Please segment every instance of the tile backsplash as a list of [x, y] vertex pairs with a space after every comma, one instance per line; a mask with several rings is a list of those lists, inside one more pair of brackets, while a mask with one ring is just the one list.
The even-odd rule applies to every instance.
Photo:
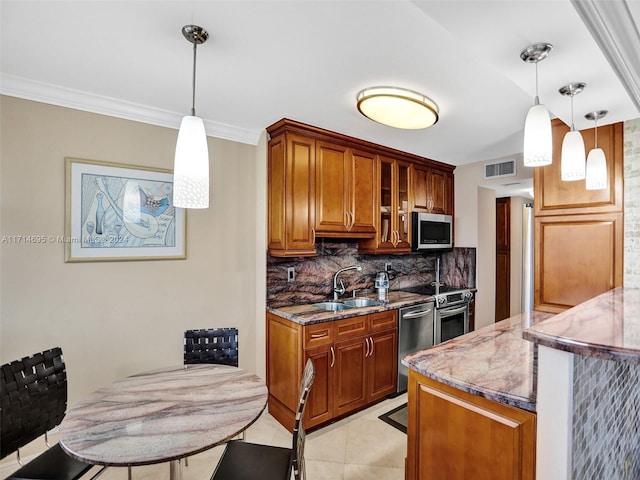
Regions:
[[640, 478], [640, 439], [638, 428], [640, 421], [640, 365], [575, 355], [574, 360], [572, 468], [572, 480], [599, 479], [636, 480]]
[[[344, 297], [351, 296], [354, 290], [370, 292], [374, 289], [375, 275], [387, 266], [391, 291], [435, 281], [436, 258], [440, 257], [440, 281], [452, 286], [475, 287], [476, 255], [476, 248], [457, 248], [437, 253], [415, 253], [400, 255], [367, 255], [358, 253], [357, 242], [337, 241], [319, 239], [316, 245], [318, 254], [314, 257], [299, 257], [291, 258], [267, 257], [267, 306], [274, 307], [311, 302], [331, 298], [333, 290], [333, 276], [341, 268], [358, 264], [364, 269], [360, 272], [354, 270], [346, 271], [340, 275], [346, 287]], [[291, 267], [295, 270], [295, 277], [294, 281], [288, 281], [288, 271]]]

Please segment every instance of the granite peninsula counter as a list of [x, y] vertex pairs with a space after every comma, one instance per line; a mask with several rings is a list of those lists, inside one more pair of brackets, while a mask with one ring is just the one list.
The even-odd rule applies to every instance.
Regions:
[[423, 351], [404, 357], [403, 364], [423, 375], [455, 388], [505, 404], [535, 412], [536, 395], [535, 384], [534, 344], [522, 338], [523, 328], [551, 318], [552, 314], [533, 311], [528, 313], [519, 314]]

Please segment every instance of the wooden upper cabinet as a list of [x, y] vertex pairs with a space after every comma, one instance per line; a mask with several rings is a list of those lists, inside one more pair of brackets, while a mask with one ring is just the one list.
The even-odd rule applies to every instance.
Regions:
[[373, 239], [361, 241], [359, 245], [359, 251], [366, 253], [398, 253], [411, 251], [410, 224], [411, 178], [413, 164], [381, 156], [378, 163], [378, 176], [377, 235]]
[[376, 231], [374, 223], [375, 185], [375, 155], [356, 151], [345, 146], [320, 141], [316, 142], [316, 200], [315, 227], [316, 235], [346, 237], [373, 236]]
[[270, 137], [268, 151], [268, 253], [273, 256], [307, 256], [316, 254], [315, 237], [328, 237], [360, 239], [359, 248], [364, 253], [395, 253], [410, 252], [410, 213], [416, 198], [413, 191], [416, 187], [412, 179], [414, 166], [420, 165], [425, 178], [419, 177], [418, 204], [435, 213], [453, 214], [453, 166], [283, 118], [266, 129]]
[[416, 211], [423, 211], [431, 213], [453, 215], [453, 173], [443, 170], [431, 167], [415, 164], [413, 171], [413, 209]]
[[269, 254], [275, 256], [307, 256], [316, 254], [314, 229], [315, 211], [315, 139], [289, 133], [284, 133], [269, 141], [268, 160], [268, 244]]
[[[608, 188], [601, 190], [586, 190], [585, 180], [573, 181], [561, 181], [561, 152], [564, 135], [569, 131], [569, 127], [558, 119], [553, 119], [552, 124], [553, 146], [553, 155], [552, 164], [544, 167], [534, 169], [534, 197], [535, 215], [567, 215], [565, 214], [620, 212], [623, 208], [623, 124], [619, 123], [597, 127], [598, 147], [603, 149], [607, 161], [608, 179]], [[581, 130], [585, 144], [586, 154], [594, 147], [595, 137], [595, 129]]]

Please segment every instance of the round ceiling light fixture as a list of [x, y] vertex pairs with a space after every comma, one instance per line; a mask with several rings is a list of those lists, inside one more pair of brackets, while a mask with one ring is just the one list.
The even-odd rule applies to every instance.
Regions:
[[421, 129], [431, 127], [439, 120], [439, 110], [437, 104], [432, 100], [424, 95], [414, 91], [398, 87], [382, 86], [364, 88], [357, 95], [357, 108], [363, 115], [372, 120], [388, 126], [404, 129]]

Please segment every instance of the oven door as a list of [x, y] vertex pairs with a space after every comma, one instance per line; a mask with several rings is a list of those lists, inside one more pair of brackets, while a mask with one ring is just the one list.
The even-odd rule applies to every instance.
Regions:
[[461, 335], [468, 333], [469, 327], [469, 304], [465, 302], [464, 304], [444, 308], [436, 310], [435, 321], [435, 333], [434, 344], [438, 344]]

